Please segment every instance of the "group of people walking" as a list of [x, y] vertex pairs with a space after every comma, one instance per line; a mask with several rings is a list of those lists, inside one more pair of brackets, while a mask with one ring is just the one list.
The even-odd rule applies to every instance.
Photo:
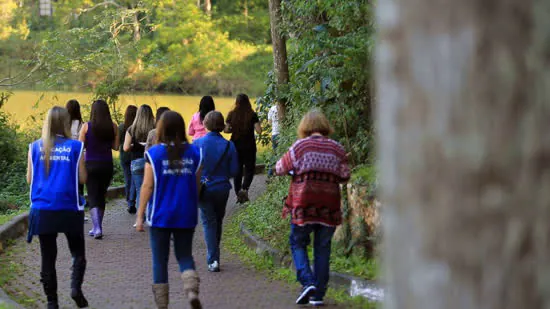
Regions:
[[[168, 308], [169, 294], [167, 261], [172, 240], [183, 283], [183, 290], [193, 309], [202, 308], [199, 298], [199, 278], [192, 253], [193, 236], [200, 215], [207, 247], [207, 263], [209, 272], [220, 272], [220, 246], [222, 235], [222, 224], [232, 184], [239, 203], [249, 201], [248, 193], [255, 171], [256, 150], [255, 134], [262, 131], [258, 115], [253, 110], [248, 96], [241, 94], [236, 97], [235, 107], [226, 118], [216, 110], [213, 98], [207, 95], [201, 99], [198, 110], [187, 127], [181, 114], [164, 107], [157, 109], [155, 118], [150, 105], [128, 106], [124, 116], [124, 122], [117, 126], [112, 120], [108, 104], [102, 100], [93, 101], [89, 122], [82, 122], [79, 103], [71, 99], [65, 108], [55, 106], [50, 109], [44, 121], [42, 137], [29, 146], [27, 181], [31, 188], [31, 205], [28, 241], [38, 235], [42, 258], [41, 279], [49, 308], [58, 308], [57, 281], [55, 266], [57, 251], [56, 237], [60, 232], [66, 235], [73, 260], [71, 280], [71, 296], [79, 308], [88, 307], [88, 302], [81, 290], [86, 267], [83, 224], [85, 206], [89, 207], [92, 227], [88, 234], [96, 240], [104, 237], [105, 196], [113, 175], [113, 150], [120, 150], [120, 162], [124, 174], [127, 211], [131, 214], [137, 214], [134, 227], [141, 233], [148, 226], [152, 258], [153, 282], [152, 289], [157, 308]], [[277, 175], [292, 175], [292, 181], [284, 212], [292, 217], [290, 241], [299, 281], [305, 286], [295, 303], [321, 305], [328, 280], [330, 246], [335, 227], [341, 221], [339, 183], [347, 181], [349, 174], [345, 152], [341, 145], [327, 137], [332, 129], [322, 113], [315, 111], [307, 114], [298, 128], [300, 138], [278, 162], [275, 171]], [[315, 270], [311, 272], [307, 252], [309, 235], [315, 232]], [[222, 136], [222, 132], [231, 133], [230, 142]], [[82, 197], [85, 183], [88, 195], [87, 200]], [[192, 143], [187, 140], [187, 133], [192, 136]]]

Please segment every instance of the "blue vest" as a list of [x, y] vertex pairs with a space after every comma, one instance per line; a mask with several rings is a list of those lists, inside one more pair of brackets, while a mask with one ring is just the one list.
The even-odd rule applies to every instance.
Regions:
[[196, 173], [201, 165], [202, 156], [199, 148], [193, 145], [186, 144], [183, 156], [171, 167], [168, 160], [167, 149], [166, 145], [160, 144], [152, 147], [146, 152], [146, 159], [152, 166], [154, 177], [154, 187], [153, 194], [148, 204], [146, 217], [148, 223], [151, 227], [164, 228], [196, 228], [198, 217], [198, 196], [196, 178]]
[[78, 190], [79, 174], [79, 162], [82, 158], [83, 148], [83, 143], [70, 139], [58, 137], [50, 154], [50, 169], [48, 175], [46, 172], [45, 164], [41, 150], [43, 143], [41, 139], [30, 144], [30, 148], [32, 168], [32, 179], [30, 187], [31, 208], [41, 210], [46, 210], [57, 211], [61, 210], [84, 211], [83, 201], [81, 201]]

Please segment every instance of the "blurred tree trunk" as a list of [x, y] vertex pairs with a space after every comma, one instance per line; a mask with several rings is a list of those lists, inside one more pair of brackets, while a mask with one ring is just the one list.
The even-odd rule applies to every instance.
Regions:
[[[281, 9], [281, 0], [269, 0], [270, 21], [271, 27], [271, 33], [273, 49], [274, 63], [274, 71], [277, 81], [278, 89], [285, 87], [289, 82], [289, 72], [287, 59], [286, 40], [284, 36], [280, 31], [279, 27], [282, 21], [280, 9]], [[279, 115], [279, 119], [284, 120], [286, 112], [286, 102], [279, 100], [278, 105]]]
[[489, 309], [550, 308], [550, 65], [548, 60], [550, 53], [550, 2], [541, 0], [462, 1], [448, 0], [380, 0], [376, 6], [380, 33], [377, 61], [380, 174], [384, 212], [386, 281], [388, 288], [385, 309]]
[[205, 12], [209, 15], [211, 15], [212, 6], [211, 1], [212, 0], [205, 0]]

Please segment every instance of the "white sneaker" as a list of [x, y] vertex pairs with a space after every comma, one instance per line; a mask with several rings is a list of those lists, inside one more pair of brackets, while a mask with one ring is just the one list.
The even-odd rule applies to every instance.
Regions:
[[133, 226], [133, 228], [136, 228], [137, 227], [137, 223], [136, 222]]
[[323, 300], [319, 300], [312, 298], [311, 300], [310, 298], [309, 304], [313, 306], [322, 306], [324, 305], [324, 301]]

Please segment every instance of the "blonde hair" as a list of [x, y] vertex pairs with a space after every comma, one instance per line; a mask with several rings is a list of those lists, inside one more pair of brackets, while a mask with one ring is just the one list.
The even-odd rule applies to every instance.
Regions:
[[298, 127], [297, 131], [299, 138], [305, 138], [310, 136], [315, 133], [319, 133], [323, 135], [323, 136], [327, 136], [333, 133], [333, 130], [327, 118], [321, 111], [317, 110], [312, 110], [304, 115]]
[[50, 165], [50, 157], [52, 149], [55, 145], [55, 140], [58, 135], [60, 135], [66, 138], [71, 138], [70, 125], [70, 115], [66, 109], [58, 106], [55, 106], [49, 110], [45, 119], [44, 124], [42, 130], [42, 153], [44, 158], [46, 173], [47, 175], [49, 173]]
[[145, 142], [147, 138], [149, 131], [155, 128], [155, 121], [151, 107], [148, 105], [142, 105], [138, 108], [135, 119], [131, 127], [128, 129], [132, 137], [139, 142]]

